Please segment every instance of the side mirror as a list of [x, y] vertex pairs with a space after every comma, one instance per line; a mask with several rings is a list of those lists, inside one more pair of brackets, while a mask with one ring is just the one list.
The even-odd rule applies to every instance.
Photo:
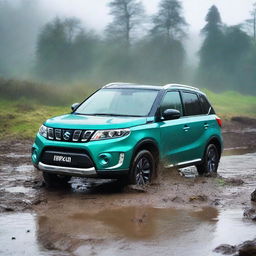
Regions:
[[77, 109], [80, 104], [81, 103], [75, 103], [71, 105], [71, 110], [74, 111]]
[[166, 109], [163, 113], [162, 115], [164, 120], [170, 120], [179, 119], [181, 116], [181, 114], [179, 110], [173, 109]]

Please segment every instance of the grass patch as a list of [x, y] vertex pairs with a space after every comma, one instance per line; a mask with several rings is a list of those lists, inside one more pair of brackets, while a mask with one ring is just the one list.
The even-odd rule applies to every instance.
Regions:
[[216, 182], [218, 186], [222, 186], [222, 187], [228, 184], [226, 182], [223, 178], [216, 178], [215, 181]]
[[42, 84], [35, 82], [30, 81], [14, 80], [10, 79], [8, 80], [0, 77], [0, 100], [21, 101], [28, 101], [36, 104], [47, 105], [55, 106], [66, 105], [79, 101], [83, 100], [85, 97], [93, 92], [97, 86], [79, 85], [63, 85], [63, 86], [51, 84]]
[[223, 118], [225, 119], [229, 119], [234, 116], [244, 116], [249, 117], [256, 118], [256, 96], [253, 96], [243, 95], [237, 92], [231, 91], [226, 92], [217, 94], [212, 92], [208, 90], [203, 90], [206, 94], [214, 107], [215, 111]]
[[33, 138], [37, 132], [41, 124], [47, 119], [53, 116], [55, 116], [70, 112], [70, 106], [49, 106], [41, 105], [31, 102], [19, 101], [13, 102], [4, 100], [0, 100], [0, 139], [2, 139], [10, 136], [20, 138]]

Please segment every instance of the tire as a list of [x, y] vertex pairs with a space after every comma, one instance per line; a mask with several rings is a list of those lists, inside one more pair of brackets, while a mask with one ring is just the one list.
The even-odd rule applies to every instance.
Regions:
[[152, 178], [156, 171], [156, 163], [153, 156], [151, 152], [147, 150], [140, 150], [134, 158], [132, 164], [129, 175], [129, 183], [131, 184], [135, 184], [141, 186], [148, 184], [151, 182]]
[[54, 174], [46, 172], [43, 172], [43, 178], [47, 187], [51, 188], [55, 187], [66, 186], [70, 180], [71, 178], [71, 176], [66, 176]]
[[204, 156], [202, 163], [196, 166], [197, 168], [198, 174], [202, 176], [202, 175], [207, 176], [216, 176], [220, 157], [217, 148], [214, 144], [208, 144], [208, 146], [206, 148]]

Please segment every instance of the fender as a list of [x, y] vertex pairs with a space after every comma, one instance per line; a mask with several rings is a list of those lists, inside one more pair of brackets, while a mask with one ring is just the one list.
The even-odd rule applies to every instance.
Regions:
[[[155, 145], [153, 146], [157, 149], [158, 155], [160, 155], [159, 148], [158, 144], [154, 138], [147, 137], [142, 139], [135, 145], [135, 146], [133, 150], [132, 157], [131, 159], [133, 160], [135, 156], [135, 154], [138, 149], [139, 148], [145, 144], [150, 144]], [[131, 160], [130, 167], [131, 169], [132, 162]]]
[[220, 137], [216, 135], [211, 136], [208, 140], [207, 140], [205, 145], [204, 154], [202, 158], [202, 160], [205, 154], [206, 147], [209, 143], [211, 140], [217, 140], [220, 146], [220, 156], [218, 157], [221, 157], [221, 153], [223, 152], [223, 145], [222, 141]]

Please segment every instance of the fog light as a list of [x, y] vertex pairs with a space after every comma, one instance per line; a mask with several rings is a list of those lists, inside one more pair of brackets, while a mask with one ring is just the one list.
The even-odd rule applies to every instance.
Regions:
[[99, 155], [100, 160], [100, 164], [103, 165], [108, 165], [112, 157], [111, 154], [107, 153], [104, 153]]

